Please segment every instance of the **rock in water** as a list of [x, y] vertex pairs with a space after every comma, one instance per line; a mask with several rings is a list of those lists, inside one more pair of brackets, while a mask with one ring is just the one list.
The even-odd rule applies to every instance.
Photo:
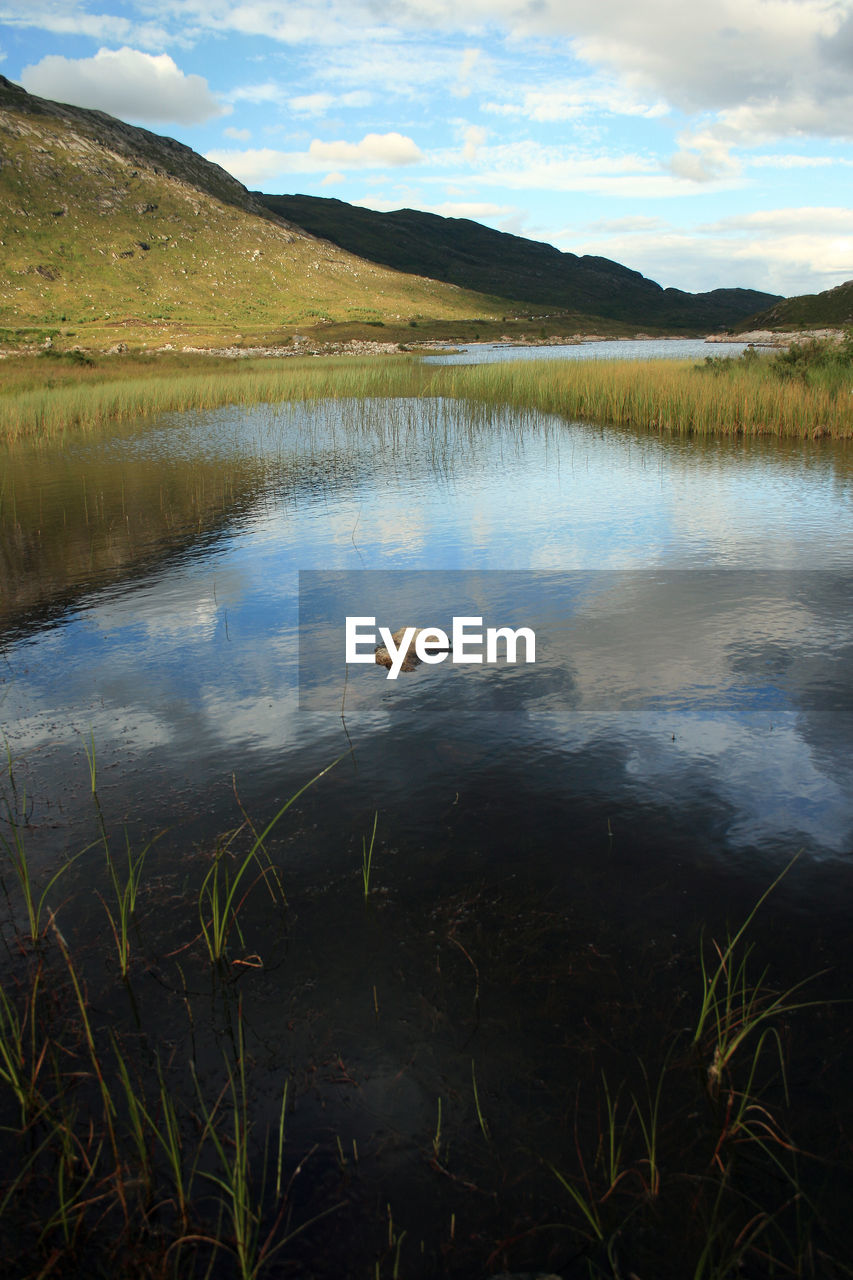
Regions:
[[[411, 672], [420, 664], [421, 660], [415, 652], [415, 642], [423, 629], [416, 628], [406, 651], [400, 670], [406, 672]], [[375, 650], [375, 663], [390, 669], [394, 660], [387, 647], [379, 645]], [[407, 629], [403, 627], [392, 633], [392, 639], [398, 650]]]

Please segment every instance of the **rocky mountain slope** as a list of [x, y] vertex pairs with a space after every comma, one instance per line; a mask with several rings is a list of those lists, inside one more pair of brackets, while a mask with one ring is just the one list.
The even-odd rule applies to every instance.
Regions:
[[28, 326], [87, 325], [167, 328], [171, 325], [257, 328], [350, 321], [373, 322], [421, 315], [449, 319], [491, 314], [496, 309], [489, 300], [446, 284], [402, 274], [359, 258], [294, 226], [261, 205], [229, 174], [178, 142], [123, 123], [103, 113], [41, 100], [0, 76], [0, 326], [13, 330]]
[[778, 295], [737, 288], [719, 289], [697, 295], [664, 288], [633, 270], [609, 259], [562, 252], [550, 245], [494, 230], [467, 219], [453, 219], [407, 209], [384, 214], [349, 205], [339, 200], [309, 196], [271, 196], [255, 192], [256, 200], [299, 226], [369, 260], [403, 271], [425, 275], [463, 287], [546, 307], [554, 306], [642, 327], [663, 327], [675, 330], [710, 330], [735, 324], [741, 319], [780, 300]]
[[406, 210], [383, 215], [322, 198], [253, 194], [229, 174], [179, 142], [124, 123], [104, 113], [39, 99], [0, 75], [0, 336], [59, 332], [72, 338], [175, 335], [184, 343], [200, 334], [230, 341], [286, 339], [296, 328], [370, 333], [364, 326], [383, 326], [469, 337], [529, 332], [543, 333], [659, 331], [702, 332], [729, 326], [779, 298], [736, 288], [695, 295], [661, 287], [633, 270], [603, 258], [578, 256], [469, 222]]

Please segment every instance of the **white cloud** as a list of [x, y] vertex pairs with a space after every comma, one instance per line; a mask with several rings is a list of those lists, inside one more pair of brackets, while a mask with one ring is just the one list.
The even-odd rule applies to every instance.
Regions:
[[288, 100], [288, 107], [297, 114], [316, 115], [325, 114], [335, 101], [334, 94], [323, 92], [318, 92], [312, 94], [293, 97]]
[[308, 153], [310, 159], [323, 167], [333, 164], [342, 167], [367, 168], [406, 165], [424, 160], [423, 154], [411, 138], [393, 131], [385, 134], [368, 133], [358, 144], [342, 141], [327, 142], [312, 140]]
[[803, 233], [809, 235], [839, 233], [853, 238], [853, 209], [845, 207], [805, 207], [755, 211], [727, 217], [706, 225], [699, 229], [710, 232], [785, 233]]
[[297, 114], [316, 116], [325, 115], [332, 107], [349, 108], [362, 108], [368, 106], [371, 101], [371, 94], [363, 91], [353, 91], [344, 94], [338, 95], [327, 92], [320, 92], [292, 97], [287, 100], [287, 106]]
[[853, 165], [853, 160], [836, 157], [825, 156], [813, 157], [792, 153], [786, 154], [782, 153], [749, 157], [749, 166], [756, 168], [779, 168], [783, 169], [798, 168], [821, 168], [830, 167], [836, 164], [845, 165]]
[[305, 152], [288, 152], [267, 148], [242, 151], [226, 150], [214, 150], [207, 153], [205, 158], [219, 165], [248, 185], [266, 181], [288, 173], [321, 172], [325, 170], [360, 169], [395, 167], [417, 163], [425, 158], [412, 139], [396, 132], [392, 132], [382, 135], [369, 133], [358, 143], [343, 141], [326, 142], [314, 139]]
[[[853, 38], [853, 0], [716, 0], [713, 5], [674, 4], [672, 0], [596, 0], [536, 0], [469, 0], [462, 8], [452, 0], [322, 0], [311, 5], [267, 0], [182, 0], [161, 9], [188, 24], [218, 31], [238, 31], [288, 43], [311, 42], [346, 51], [338, 60], [342, 76], [353, 53], [363, 72], [369, 47], [374, 50], [372, 81], [400, 93], [428, 79], [445, 82], [454, 67], [422, 38], [424, 32], [444, 36], [498, 29], [517, 41], [546, 37], [553, 57], [562, 51], [618, 82], [628, 98], [650, 94], [688, 113], [727, 113], [726, 123], [744, 136], [814, 134], [850, 136], [853, 131], [849, 67]], [[472, 52], [461, 55], [459, 85], [463, 91], [476, 65]], [[542, 111], [571, 110], [570, 102], [539, 105]], [[405, 43], [415, 35], [422, 36], [418, 53], [406, 50]], [[399, 72], [395, 65], [399, 55], [406, 62]]]
[[611, 219], [601, 219], [592, 223], [588, 224], [588, 230], [606, 232], [641, 232], [656, 231], [664, 228], [666, 224], [659, 218], [637, 215]]
[[251, 131], [246, 128], [237, 128], [230, 126], [223, 130], [224, 136], [237, 141], [248, 141], [251, 137]]
[[551, 123], [577, 119], [592, 114], [624, 115], [654, 118], [667, 114], [667, 106], [662, 101], [650, 101], [631, 93], [614, 81], [602, 82], [598, 77], [571, 78], [564, 83], [524, 90], [520, 100], [499, 102], [490, 101], [483, 104], [483, 110], [493, 114], [521, 117], [537, 122]]
[[[676, 173], [662, 171], [660, 163], [652, 156], [629, 153], [603, 153], [522, 141], [482, 147], [477, 153], [476, 168], [466, 176], [469, 184], [533, 190], [587, 192], [615, 198], [666, 198], [689, 195], [708, 189]], [[741, 184], [733, 172], [721, 176], [713, 185], [714, 191]], [[459, 155], [449, 151], [431, 157], [436, 164], [452, 165], [459, 162]], [[441, 180], [446, 182], [449, 178], [446, 172]]]
[[110, 13], [89, 13], [82, 4], [70, 0], [60, 5], [28, 3], [24, 0], [11, 0], [0, 7], [0, 23], [17, 28], [35, 28], [57, 35], [66, 35], [116, 43], [127, 42], [153, 49], [162, 49], [167, 43], [183, 43], [179, 34], [171, 34], [165, 26], [143, 21], [138, 23]]
[[475, 161], [479, 151], [487, 139], [487, 132], [482, 126], [470, 126], [465, 129], [462, 155], [464, 160], [471, 162]]
[[733, 131], [721, 125], [714, 128], [682, 133], [678, 138], [679, 150], [669, 158], [668, 167], [675, 176], [697, 183], [710, 183], [722, 178], [736, 178], [741, 175], [742, 167], [740, 160], [731, 153], [737, 138]]
[[467, 201], [448, 201], [436, 204], [422, 201], [409, 194], [408, 199], [399, 196], [396, 200], [373, 196], [368, 196], [352, 202], [357, 206], [380, 212], [395, 211], [405, 207], [449, 218], [466, 219], [478, 221], [501, 219], [513, 216], [518, 212], [511, 206], [485, 202]]
[[788, 296], [830, 288], [850, 278], [853, 255], [853, 209], [804, 207], [747, 213], [684, 229], [656, 221], [651, 226], [630, 225], [632, 220], [618, 220], [562, 229], [549, 237], [558, 247], [577, 253], [597, 254], [628, 263], [663, 285], [698, 291], [737, 284]]
[[126, 47], [115, 50], [101, 48], [93, 58], [71, 59], [58, 55], [45, 56], [39, 63], [25, 67], [20, 76], [20, 82], [28, 91], [37, 95], [84, 107], [99, 109], [121, 118], [175, 122], [187, 125], [198, 124], [227, 111], [214, 97], [204, 79], [197, 75], [185, 75], [167, 54], [156, 56]]
[[[853, 122], [841, 103], [849, 104], [850, 57], [853, 46], [853, 2], [849, 0], [715, 0], [714, 5], [676, 4], [669, 0], [596, 0], [468, 0], [464, 7], [452, 0], [266, 0], [147, 0], [143, 13], [157, 20], [133, 23], [129, 18], [90, 12], [82, 0], [59, 4], [7, 0], [0, 8], [0, 22], [163, 48], [169, 40], [198, 38], [203, 32], [237, 33], [285, 44], [324, 46], [338, 62], [342, 77], [352, 59], [364, 70], [368, 50], [373, 50], [373, 82], [400, 93], [423, 82], [456, 80], [457, 92], [465, 93], [481, 68], [480, 49], [471, 45], [451, 58], [436, 43], [442, 39], [498, 31], [518, 42], [546, 37], [552, 56], [579, 58], [612, 81], [615, 77], [627, 95], [651, 94], [687, 112], [741, 112], [744, 118], [727, 121], [740, 132], [759, 130], [782, 136], [804, 132], [851, 135]], [[571, 109], [568, 103], [550, 110]]]
[[230, 91], [225, 96], [228, 102], [247, 102], [254, 105], [273, 103], [284, 103], [287, 95], [278, 83], [269, 81], [262, 83], [242, 86]]
[[512, 206], [494, 204], [485, 202], [463, 201], [448, 201], [437, 205], [429, 206], [427, 210], [445, 217], [467, 219], [478, 221], [500, 219], [513, 216], [516, 212]]
[[457, 80], [452, 92], [458, 97], [468, 97], [471, 92], [470, 80], [475, 69], [483, 58], [482, 50], [478, 48], [466, 48], [463, 53], [459, 64]]
[[324, 186], [338, 185], [346, 181], [346, 177], [343, 173], [335, 171], [328, 174], [322, 179], [320, 185], [326, 187]]

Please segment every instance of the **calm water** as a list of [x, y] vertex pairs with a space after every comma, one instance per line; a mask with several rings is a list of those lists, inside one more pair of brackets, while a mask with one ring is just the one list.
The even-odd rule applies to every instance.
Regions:
[[[577, 1274], [584, 1224], [539, 1238], [540, 1225], [574, 1212], [548, 1165], [576, 1176], [576, 1124], [591, 1125], [604, 1067], [614, 1086], [663, 1054], [670, 1035], [694, 1017], [700, 934], [736, 925], [795, 853], [802, 854], [755, 923], [755, 944], [781, 986], [825, 969], [820, 996], [846, 995], [851, 974], [847, 937], [853, 844], [853, 472], [849, 450], [827, 443], [670, 441], [534, 416], [482, 414], [448, 402], [377, 401], [206, 413], [134, 426], [105, 444], [81, 443], [58, 459], [18, 454], [5, 462], [0, 713], [11, 765], [6, 790], [38, 869], [86, 846], [97, 832], [87, 757], [95, 746], [98, 798], [112, 839], [138, 842], [165, 828], [149, 856], [139, 915], [136, 998], [181, 1062], [192, 1053], [214, 1077], [224, 1035], [199, 934], [198, 888], [218, 842], [248, 815], [264, 825], [299, 786], [343, 756], [283, 817], [267, 840], [288, 894], [283, 916], [259, 890], [246, 900], [232, 945], [254, 1063], [256, 1124], [275, 1123], [283, 1080], [291, 1080], [290, 1156], [317, 1149], [293, 1196], [298, 1221], [340, 1202], [336, 1234], [307, 1232], [284, 1254], [306, 1275], [391, 1275], [398, 1246], [410, 1275], [484, 1275], [502, 1266]], [[347, 613], [377, 614], [380, 624], [446, 624], [455, 613], [537, 630], [535, 666], [424, 666], [392, 683], [378, 666], [345, 667], [339, 621]], [[851, 1123], [841, 1070], [850, 1030], [847, 1011], [799, 1028], [790, 1071], [823, 1159], [842, 1169], [833, 1126]], [[77, 861], [63, 884], [64, 929], [76, 939], [92, 998], [109, 1025], [135, 1025], [108, 949], [101, 848]], [[641, 1234], [624, 1257], [674, 1275]], [[367, 907], [361, 859], [377, 820]], [[188, 1030], [181, 983], [195, 991], [195, 1022]], [[472, 1060], [489, 1140], [472, 1106]], [[820, 1247], [839, 1249], [833, 1225], [821, 1229]], [[435, 1155], [438, 1098], [446, 1127]], [[684, 1132], [687, 1103], [666, 1138]]]
[[549, 346], [519, 346], [501, 343], [475, 343], [452, 355], [439, 355], [428, 357], [428, 363], [490, 363], [500, 361], [522, 359], [630, 359], [635, 360], [658, 359], [695, 359], [700, 363], [706, 356], [721, 357], [737, 357], [745, 351], [748, 344], [740, 342], [708, 343], [700, 339], [618, 339]]

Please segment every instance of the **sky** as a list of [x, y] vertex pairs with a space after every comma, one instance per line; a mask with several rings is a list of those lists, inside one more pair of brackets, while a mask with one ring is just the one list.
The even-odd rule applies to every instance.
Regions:
[[661, 0], [292, 0], [0, 0], [0, 73], [39, 96], [99, 109], [179, 140], [227, 169], [252, 190], [327, 196], [382, 211], [407, 207], [468, 218], [579, 254], [598, 254], [617, 260], [663, 284], [694, 291], [738, 285], [787, 295], [816, 292], [853, 279], [853, 0], [716, 0], [711, 5]]

